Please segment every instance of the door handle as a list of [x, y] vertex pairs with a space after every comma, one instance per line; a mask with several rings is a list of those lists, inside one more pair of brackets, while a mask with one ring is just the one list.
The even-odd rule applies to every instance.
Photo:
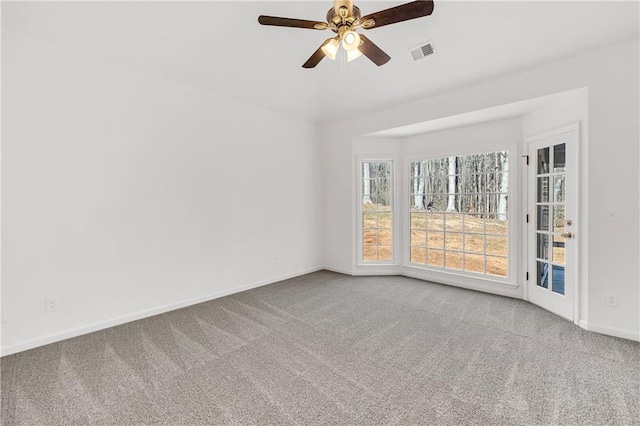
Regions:
[[574, 235], [570, 232], [565, 232], [561, 234], [562, 237], [567, 238], [573, 238]]

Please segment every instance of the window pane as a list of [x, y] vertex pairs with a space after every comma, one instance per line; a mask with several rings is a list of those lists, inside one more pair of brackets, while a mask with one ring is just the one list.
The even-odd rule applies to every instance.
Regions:
[[455, 252], [451, 252], [447, 251], [445, 254], [445, 267], [449, 269], [461, 270], [462, 268], [463, 257], [462, 253]]
[[541, 177], [537, 179], [537, 202], [549, 202], [549, 177]]
[[447, 205], [447, 197], [443, 195], [438, 195], [437, 194], [433, 195], [427, 196], [428, 200], [427, 201], [427, 205], [426, 210], [432, 212], [445, 212]]
[[471, 173], [484, 173], [485, 169], [485, 164], [486, 154], [474, 154], [470, 155], [463, 156], [463, 161], [465, 165], [465, 170], [467, 170]]
[[377, 225], [377, 216], [375, 212], [367, 212], [363, 213], [363, 224], [364, 228], [375, 228]]
[[508, 273], [508, 259], [505, 257], [500, 257], [486, 256], [486, 264], [487, 274], [499, 276], [506, 277]]
[[487, 196], [487, 200], [486, 213], [492, 214], [497, 216], [498, 212], [499, 205], [500, 199], [500, 195], [498, 194], [490, 194], [488, 195]]
[[421, 247], [411, 247], [411, 260], [410, 258], [411, 263], [415, 263], [424, 264], [426, 263], [426, 252], [425, 248]]
[[392, 213], [386, 212], [378, 212], [377, 216], [378, 220], [378, 225], [376, 225], [380, 228], [392, 228]]
[[553, 262], [561, 265], [565, 265], [565, 242], [563, 237], [559, 236], [553, 236], [552, 254], [552, 258]]
[[464, 239], [465, 243], [465, 252], [471, 252], [483, 254], [485, 249], [485, 239], [484, 235], [478, 234], [466, 234]]
[[481, 233], [485, 233], [485, 220], [483, 216], [477, 215], [465, 215], [464, 220], [464, 232]]
[[364, 245], [363, 248], [363, 260], [368, 261], [373, 261], [377, 260], [377, 246], [373, 245]]
[[552, 291], [559, 294], [564, 295], [565, 293], [565, 268], [561, 266], [553, 265], [552, 268]]
[[468, 193], [480, 193], [485, 192], [486, 182], [486, 174], [468, 174], [463, 176], [463, 192]]
[[427, 252], [427, 263], [429, 266], [442, 267], [444, 266], [444, 253], [442, 250], [438, 250], [428, 249]]
[[381, 244], [390, 245], [392, 241], [391, 242], [391, 237], [392, 233], [391, 229], [378, 229], [378, 244]]
[[549, 206], [545, 205], [537, 206], [537, 230], [544, 231], [550, 231], [549, 210]]
[[464, 253], [464, 270], [469, 272], [482, 273], [484, 272], [484, 255], [479, 255]]
[[562, 144], [554, 146], [553, 158], [554, 156], [554, 164], [553, 173], [560, 173], [565, 172], [566, 150], [566, 144]]
[[547, 260], [549, 259], [548, 255], [549, 251], [549, 236], [545, 234], [537, 234], [537, 258]]
[[450, 250], [463, 251], [463, 233], [453, 233], [447, 232], [445, 235], [445, 249]]
[[427, 203], [428, 205], [427, 197], [423, 195], [414, 195], [410, 197], [410, 203], [411, 211], [422, 211], [427, 210]]
[[562, 205], [554, 206], [553, 212], [554, 214], [554, 227], [553, 231], [559, 233], [563, 233], [566, 225], [565, 212], [565, 207]]
[[426, 217], [427, 219], [427, 229], [431, 230], [444, 231], [444, 214], [434, 213], [428, 213]]
[[487, 217], [485, 220], [485, 228], [487, 234], [495, 234], [504, 235], [508, 234], [508, 222], [505, 220], [500, 220], [497, 215], [487, 215]]
[[387, 195], [382, 196], [381, 194], [381, 196], [377, 196], [377, 200], [376, 201], [377, 205], [377, 209], [380, 211], [390, 211], [391, 209], [391, 197]]
[[362, 203], [362, 243], [363, 261], [392, 261], [392, 235], [393, 215], [392, 210], [393, 202], [391, 188], [391, 161], [378, 161], [376, 162], [363, 162], [361, 168], [361, 192], [360, 196]]
[[411, 240], [410, 242], [411, 246], [426, 246], [426, 232], [421, 230], [411, 230]]
[[538, 149], [537, 168], [537, 173], [542, 174], [549, 173], [549, 148]]
[[462, 232], [463, 228], [463, 214], [445, 214], [445, 228], [447, 231]]
[[491, 254], [495, 255], [506, 256], [508, 255], [508, 238], [499, 236], [486, 236], [486, 250], [487, 254]]
[[424, 213], [411, 213], [411, 228], [416, 229], [425, 229], [426, 223], [426, 214]]
[[378, 246], [378, 259], [376, 260], [383, 261], [391, 261], [392, 259], [392, 254], [391, 246], [389, 245], [382, 245]]
[[553, 196], [553, 201], [557, 203], [561, 203], [565, 201], [565, 175], [560, 175], [558, 176], [554, 176], [553, 181], [554, 179]]
[[[478, 274], [487, 274], [505, 278], [508, 274], [509, 239], [508, 151], [492, 152], [425, 160], [423, 166], [413, 161], [408, 182], [410, 186], [411, 227], [410, 240], [411, 260], [420, 258], [424, 235], [422, 231], [424, 222], [426, 233], [426, 265]], [[542, 154], [540, 162], [549, 170], [550, 152]], [[553, 192], [552, 184], [547, 175], [546, 195], [548, 201]], [[547, 219], [550, 210], [547, 205]], [[420, 214], [426, 212], [424, 219]]]
[[362, 202], [363, 206], [363, 211], [374, 211], [376, 210], [376, 206], [373, 202], [374, 197], [370, 196], [363, 196]]
[[424, 194], [425, 192], [425, 178], [415, 178], [411, 180], [411, 194]]
[[444, 233], [440, 232], [431, 232], [431, 231], [427, 233], [427, 244], [429, 248], [433, 248], [442, 249], [444, 248]]
[[433, 159], [427, 161], [427, 171], [428, 175], [442, 175], [446, 173], [448, 169], [447, 165], [448, 165], [446, 158], [441, 158], [439, 159]]
[[548, 288], [549, 280], [549, 263], [537, 261], [537, 271], [536, 284], [541, 287]]
[[375, 229], [371, 229], [365, 228], [363, 231], [363, 244], [366, 245], [376, 245], [378, 241], [377, 234], [377, 230]]

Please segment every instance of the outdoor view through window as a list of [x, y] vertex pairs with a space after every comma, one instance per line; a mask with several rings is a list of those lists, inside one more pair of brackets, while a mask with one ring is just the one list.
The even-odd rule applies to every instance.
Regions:
[[508, 151], [499, 151], [487, 153], [414, 161], [410, 165], [410, 262], [430, 267], [503, 277], [508, 276], [508, 181]]
[[361, 193], [362, 197], [362, 227], [363, 231], [362, 250], [362, 260], [366, 262], [392, 262], [392, 226], [393, 222], [391, 181], [392, 177], [392, 163], [388, 161], [380, 161], [378, 162], [362, 162], [362, 171]]

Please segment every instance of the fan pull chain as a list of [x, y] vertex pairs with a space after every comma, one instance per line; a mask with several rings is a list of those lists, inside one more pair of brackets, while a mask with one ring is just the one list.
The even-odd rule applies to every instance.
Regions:
[[340, 63], [341, 73], [345, 82], [348, 80], [347, 75], [347, 54], [345, 50], [341, 48], [339, 51], [339, 57], [340, 55], [339, 61]]

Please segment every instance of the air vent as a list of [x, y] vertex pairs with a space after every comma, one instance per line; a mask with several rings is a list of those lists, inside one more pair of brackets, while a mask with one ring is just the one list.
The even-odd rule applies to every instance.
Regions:
[[428, 41], [418, 46], [413, 48], [409, 51], [414, 61], [417, 61], [434, 54], [435, 52], [432, 41]]

